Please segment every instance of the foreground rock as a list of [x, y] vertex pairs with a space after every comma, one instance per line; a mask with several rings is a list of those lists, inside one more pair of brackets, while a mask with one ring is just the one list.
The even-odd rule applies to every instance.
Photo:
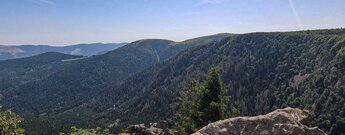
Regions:
[[325, 135], [325, 132], [316, 127], [309, 127], [303, 124], [310, 119], [310, 115], [308, 111], [298, 109], [294, 108], [286, 108], [284, 109], [279, 109], [265, 115], [256, 116], [250, 117], [240, 117], [232, 118], [215, 122], [208, 125], [201, 129], [192, 135]]

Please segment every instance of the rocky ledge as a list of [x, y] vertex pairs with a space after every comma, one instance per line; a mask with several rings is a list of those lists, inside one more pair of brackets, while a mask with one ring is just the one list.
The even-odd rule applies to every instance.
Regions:
[[216, 121], [218, 122], [211, 123], [201, 129], [192, 135], [325, 135], [326, 133], [316, 127], [309, 127], [305, 125], [307, 121], [309, 121], [310, 117], [310, 113], [308, 111], [295, 108], [287, 108], [283, 109], [279, 109], [265, 115], [262, 115], [250, 117], [237, 117], [224, 120]]

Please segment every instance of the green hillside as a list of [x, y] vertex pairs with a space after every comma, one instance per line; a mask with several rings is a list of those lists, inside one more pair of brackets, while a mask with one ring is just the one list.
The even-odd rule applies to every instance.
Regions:
[[[95, 97], [110, 87], [114, 87], [118, 85], [127, 78], [133, 75], [159, 63], [167, 60], [176, 55], [183, 50], [219, 41], [225, 37], [230, 36], [230, 34], [222, 34], [220, 35], [213, 35], [191, 40], [187, 42], [176, 42], [168, 40], [154, 39], [150, 39], [140, 40], [126, 45], [122, 47], [104, 54], [90, 57], [66, 57], [60, 58], [56, 56], [51, 58], [57, 58], [51, 61], [45, 66], [39, 66], [39, 68], [26, 68], [25, 64], [26, 59], [18, 59], [10, 60], [13, 67], [18, 67], [18, 71], [14, 68], [6, 68], [7, 64], [5, 61], [0, 68], [6, 69], [2, 73], [7, 76], [12, 76], [12, 74], [21, 74], [11, 77], [4, 77], [4, 79], [12, 78], [5, 83], [0, 82], [0, 89], [4, 96], [4, 106], [7, 108], [13, 108], [14, 111], [25, 115], [29, 114], [31, 120], [36, 121], [31, 115], [38, 116], [44, 116], [44, 119], [52, 119], [58, 123], [70, 123], [83, 126], [96, 126], [103, 121], [95, 122], [99, 117], [99, 113], [84, 107], [83, 103], [88, 102], [93, 102]], [[34, 56], [34, 60], [28, 60], [28, 64], [39, 65], [44, 65], [46, 59], [50, 59], [51, 56], [44, 55]], [[30, 70], [29, 75], [25, 70]]]
[[28, 129], [28, 134], [56, 134], [60, 131], [67, 131], [71, 125], [86, 128], [93, 128], [97, 126], [109, 127], [112, 132], [118, 132], [131, 124], [155, 122], [162, 119], [174, 119], [177, 105], [177, 98], [179, 91], [187, 89], [189, 82], [193, 78], [200, 82], [204, 80], [210, 68], [214, 65], [220, 69], [226, 92], [232, 97], [232, 102], [240, 111], [242, 115], [253, 115], [264, 114], [273, 110], [289, 106], [310, 110], [315, 117], [310, 124], [321, 128], [331, 134], [345, 133], [345, 108], [344, 103], [345, 91], [345, 29], [340, 29], [324, 30], [238, 34], [221, 34], [209, 36], [178, 42], [168, 40], [154, 39], [139, 40], [105, 54], [89, 57], [74, 56], [55, 53], [49, 53], [29, 58], [4, 61], [0, 61], [0, 71], [1, 75], [0, 89], [4, 96], [4, 102], [5, 108], [12, 108], [15, 112], [25, 116], [24, 128]]
[[310, 110], [316, 118], [310, 124], [317, 126], [330, 133], [335, 134], [344, 133], [345, 108], [344, 103], [344, 97], [345, 51], [345, 30], [341, 29], [336, 30], [326, 30], [291, 32], [279, 33], [254, 33], [238, 35], [227, 38], [218, 43], [199, 47], [181, 52], [180, 54], [166, 62], [159, 63], [157, 66], [150, 68], [126, 80], [121, 86], [110, 88], [95, 101], [102, 101], [98, 103], [94, 103], [90, 107], [98, 110], [102, 110], [108, 106], [106, 115], [114, 120], [120, 118], [124, 125], [132, 123], [153, 122], [158, 120], [172, 117], [176, 108], [176, 99], [179, 90], [186, 89], [190, 80], [194, 78], [198, 80], [203, 80], [211, 66], [214, 65], [220, 68], [225, 87], [230, 95], [233, 97], [233, 101], [240, 110], [243, 115], [254, 115], [266, 113], [278, 108], [282, 108], [288, 106], [302, 108]]

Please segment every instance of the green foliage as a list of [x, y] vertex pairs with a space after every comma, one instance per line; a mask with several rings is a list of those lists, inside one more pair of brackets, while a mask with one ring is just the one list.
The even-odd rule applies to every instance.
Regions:
[[24, 129], [20, 128], [19, 125], [23, 120], [19, 115], [17, 115], [11, 111], [9, 110], [4, 111], [0, 112], [0, 133], [4, 135], [24, 135]]
[[209, 123], [213, 122], [227, 118], [237, 116], [239, 115], [239, 111], [232, 105], [230, 96], [225, 96], [224, 88], [220, 76], [219, 69], [212, 67], [206, 81], [202, 84], [198, 84], [195, 80], [191, 80], [190, 87], [187, 91], [181, 91], [179, 99], [179, 108], [177, 114], [176, 113], [177, 119], [177, 128], [180, 134], [190, 134], [201, 128]]
[[25, 129], [25, 133], [28, 135], [58, 135], [59, 132], [65, 132], [69, 131], [72, 125], [66, 122], [61, 121], [45, 116], [24, 115], [21, 116], [26, 120], [21, 124], [24, 129]]
[[74, 126], [72, 126], [71, 129], [70, 133], [60, 133], [60, 135], [113, 135], [111, 134], [110, 134], [108, 129], [103, 129], [98, 127], [94, 129], [86, 129], [78, 128]]
[[14, 113], [10, 110], [3, 110], [1, 104], [0, 106], [0, 134], [3, 135], [24, 135], [24, 129], [20, 128], [19, 125], [24, 119]]
[[199, 118], [200, 116], [198, 108], [202, 92], [201, 90], [202, 86], [198, 84], [195, 80], [192, 80], [190, 84], [190, 85], [189, 89], [185, 91], [181, 91], [178, 99], [179, 101], [179, 108], [177, 113], [176, 114], [177, 119], [177, 123], [176, 127], [180, 134], [187, 134], [192, 133], [199, 129], [200, 125], [196, 125], [200, 122]]
[[230, 102], [231, 98], [230, 96], [225, 96], [225, 94], [223, 86], [223, 82], [221, 81], [219, 68], [212, 67], [210, 73], [210, 74], [207, 78], [206, 82], [204, 84], [204, 89], [202, 89], [202, 95], [200, 103], [199, 109], [202, 113], [201, 114], [201, 118], [203, 121], [203, 123], [208, 123], [212, 122], [226, 118], [236, 115], [237, 111], [233, 111], [237, 109], [235, 109]]

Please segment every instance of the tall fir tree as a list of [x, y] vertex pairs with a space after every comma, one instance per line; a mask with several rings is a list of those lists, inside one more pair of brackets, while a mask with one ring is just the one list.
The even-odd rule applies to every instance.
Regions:
[[190, 134], [212, 122], [223, 119], [239, 115], [239, 111], [232, 105], [230, 96], [225, 96], [225, 93], [220, 75], [220, 71], [216, 67], [212, 67], [208, 76], [205, 82], [201, 84], [199, 84], [194, 80], [191, 81], [189, 89], [185, 91], [180, 91], [179, 104], [179, 108], [177, 114], [177, 129], [179, 130], [179, 134]]
[[222, 82], [220, 76], [219, 70], [217, 68], [213, 67], [212, 66], [209, 76], [208, 75], [206, 82], [203, 84], [205, 85], [203, 90], [202, 91], [201, 103], [200, 104], [199, 109], [202, 113], [201, 117], [204, 123], [207, 123], [216, 121], [225, 118], [225, 112], [226, 106], [223, 100], [224, 98], [224, 92]]

